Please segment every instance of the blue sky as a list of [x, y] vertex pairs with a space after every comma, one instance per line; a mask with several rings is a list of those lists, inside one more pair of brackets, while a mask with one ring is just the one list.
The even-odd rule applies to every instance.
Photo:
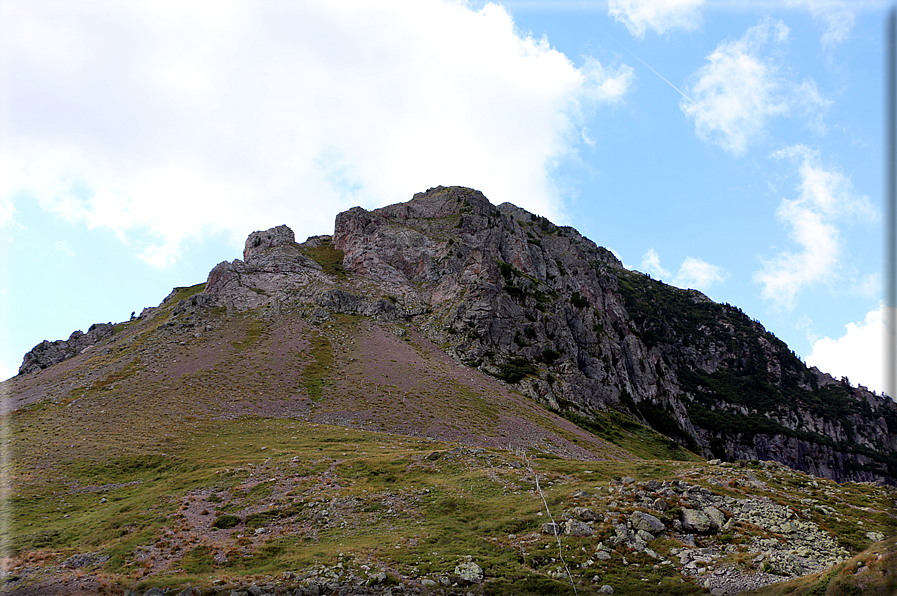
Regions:
[[451, 2], [432, 0], [385, 2], [44, 3], [4, 0], [0, 5], [0, 166], [0, 241], [2, 245], [0, 378], [15, 374], [25, 352], [43, 339], [60, 339], [95, 322], [127, 320], [131, 312], [159, 303], [172, 287], [201, 282], [216, 263], [238, 258], [249, 232], [285, 223], [300, 237], [331, 232], [335, 214], [355, 205], [371, 208], [402, 201], [431, 186], [459, 184], [480, 189], [495, 204], [508, 201], [572, 227], [616, 253], [626, 265], [677, 286], [698, 288], [716, 301], [737, 305], [789, 344], [800, 357], [832, 374], [882, 391], [883, 131], [882, 36], [886, 3], [836, 0], [769, 2], [670, 0]]

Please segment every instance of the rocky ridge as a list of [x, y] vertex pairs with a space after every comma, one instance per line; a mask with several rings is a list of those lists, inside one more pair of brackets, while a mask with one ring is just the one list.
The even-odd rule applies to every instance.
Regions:
[[[736, 307], [715, 303], [696, 290], [681, 290], [624, 268], [614, 255], [569, 227], [562, 227], [508, 203], [495, 207], [479, 192], [461, 187], [437, 187], [415, 195], [411, 201], [369, 211], [357, 207], [337, 215], [333, 236], [316, 236], [300, 244], [286, 225], [250, 234], [241, 260], [221, 263], [211, 271], [203, 291], [177, 307], [201, 317], [201, 309], [222, 308], [229, 314], [261, 309], [272, 317], [291, 305], [307, 305], [309, 321], [322, 321], [337, 313], [367, 316], [379, 321], [409, 323], [459, 361], [507, 383], [599, 436], [615, 411], [627, 414], [707, 458], [772, 460], [830, 479], [897, 483], [897, 403], [806, 367], [783, 343]], [[43, 343], [25, 357], [26, 362], [48, 361]]]
[[[299, 300], [311, 302], [328, 311], [368, 315], [383, 320], [410, 321], [460, 361], [511, 384], [526, 395], [586, 423], [607, 410], [621, 410], [705, 456], [729, 459], [770, 459], [826, 478], [897, 482], [897, 405], [892, 401], [807, 368], [785, 345], [735, 307], [714, 303], [696, 290], [681, 290], [623, 268], [618, 259], [571, 228], [559, 226], [508, 203], [495, 207], [480, 192], [458, 187], [438, 187], [416, 195], [411, 201], [368, 212], [358, 207], [337, 215], [333, 237], [312, 238], [305, 244], [282, 243], [270, 250], [244, 252], [244, 261], [220, 264], [210, 275], [205, 292], [240, 309]], [[341, 256], [339, 276], [327, 271], [306, 255], [326, 242], [327, 250]]]

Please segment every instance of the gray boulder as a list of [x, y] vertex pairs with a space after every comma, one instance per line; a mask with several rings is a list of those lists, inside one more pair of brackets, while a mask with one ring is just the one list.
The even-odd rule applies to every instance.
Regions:
[[630, 517], [630, 521], [634, 530], [643, 530], [655, 534], [662, 533], [666, 528], [662, 521], [650, 514], [639, 511], [634, 511]]
[[573, 510], [573, 515], [577, 518], [582, 521], [596, 521], [602, 518], [597, 513], [590, 509], [585, 507], [575, 507]]
[[587, 524], [577, 520], [571, 519], [566, 521], [564, 530], [565, 534], [573, 536], [591, 536], [593, 532], [592, 528]]
[[478, 583], [482, 582], [484, 575], [482, 568], [472, 561], [469, 561], [458, 564], [455, 568], [454, 572], [463, 582], [470, 583]]
[[725, 516], [718, 508], [711, 506], [703, 509], [703, 513], [710, 519], [711, 529], [716, 531], [722, 528], [726, 522]]
[[710, 529], [712, 524], [710, 519], [703, 511], [687, 508], [683, 508], [681, 514], [681, 521], [682, 527], [685, 531], [692, 532], [707, 533]]

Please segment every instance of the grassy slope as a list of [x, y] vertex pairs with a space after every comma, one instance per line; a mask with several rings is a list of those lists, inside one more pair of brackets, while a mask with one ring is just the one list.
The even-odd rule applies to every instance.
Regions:
[[[295, 311], [275, 320], [245, 315], [226, 320], [223, 311], [212, 314], [209, 331], [163, 327], [176, 301], [170, 301], [151, 318], [121, 325], [114, 341], [43, 372], [6, 384], [14, 396], [44, 395], [8, 416], [13, 458], [3, 471], [14, 480], [5, 539], [21, 578], [9, 587], [67, 578], [109, 588], [157, 585], [209, 584], [213, 576], [234, 579], [339, 562], [389, 571], [393, 577], [449, 575], [457, 562], [470, 554], [487, 572], [486, 592], [565, 593], [568, 585], [550, 575], [558, 570], [554, 540], [535, 533], [545, 519], [532, 477], [516, 454], [498, 448], [513, 443], [533, 454], [550, 507], [555, 514], [578, 503], [571, 495], [577, 488], [593, 492], [615, 476], [667, 479], [691, 474], [697, 463], [641, 460], [619, 446], [629, 447], [643, 457], [665, 456], [668, 440], [606, 420], [599, 440], [473, 371], [461, 368], [409, 328], [404, 332], [357, 317], [339, 317], [321, 325], [309, 325]], [[698, 593], [702, 589], [667, 566], [656, 569], [646, 555], [625, 555], [639, 567], [625, 566], [617, 556], [609, 563], [584, 567], [598, 539], [612, 535], [606, 523], [597, 538], [565, 538], [565, 553], [582, 591], [590, 591], [594, 574], [624, 593]], [[860, 533], [848, 525], [859, 514], [852, 507], [890, 508], [877, 488], [851, 484], [835, 497], [809, 490], [803, 476], [784, 472], [774, 477], [772, 499], [812, 496], [841, 509], [843, 527], [827, 521], [856, 549], [867, 547], [866, 530], [894, 533], [887, 516], [860, 512], [867, 524]], [[99, 553], [110, 558], [106, 563], [64, 572], [53, 566], [78, 553]], [[235, 528], [211, 530], [219, 515], [235, 515]], [[458, 443], [491, 447], [481, 455], [457, 450]], [[658, 541], [658, 553], [672, 547], [675, 541]], [[509, 535], [531, 536], [525, 544]]]

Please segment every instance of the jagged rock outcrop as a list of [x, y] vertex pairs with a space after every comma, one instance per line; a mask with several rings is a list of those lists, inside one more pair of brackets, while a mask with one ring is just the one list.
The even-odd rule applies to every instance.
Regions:
[[18, 375], [34, 373], [75, 356], [85, 351], [106, 337], [112, 335], [114, 326], [110, 323], [96, 323], [91, 326], [86, 334], [79, 330], [73, 332], [67, 340], [43, 341], [23, 356], [23, 362], [18, 371]]
[[286, 225], [249, 235], [242, 260], [220, 264], [210, 273], [205, 292], [227, 307], [245, 311], [273, 301], [313, 303], [329, 311], [372, 316], [382, 320], [410, 320], [457, 359], [516, 386], [523, 393], [554, 408], [587, 416], [611, 408], [627, 413], [696, 451], [729, 459], [774, 459], [792, 467], [836, 479], [896, 481], [897, 463], [897, 407], [891, 400], [838, 382], [817, 371], [808, 370], [784, 344], [733, 306], [716, 304], [696, 290], [680, 290], [623, 268], [619, 260], [572, 228], [559, 226], [506, 202], [496, 208], [480, 192], [460, 187], [437, 187], [415, 195], [411, 201], [370, 211], [357, 207], [337, 215], [333, 237], [319, 236], [298, 245]]
[[315, 236], [300, 244], [286, 225], [250, 234], [241, 260], [220, 263], [210, 273], [203, 292], [188, 306], [192, 309], [223, 307], [230, 313], [258, 309], [305, 308], [310, 321], [324, 321], [332, 312], [409, 322], [459, 361], [515, 386], [519, 391], [600, 433], [602, 414], [612, 410], [625, 413], [702, 455], [730, 459], [770, 459], [835, 480], [881, 480], [897, 484], [897, 406], [893, 401], [807, 368], [782, 342], [734, 306], [715, 303], [698, 291], [677, 289], [623, 267], [617, 257], [569, 227], [560, 226], [508, 203], [494, 206], [478, 191], [461, 187], [437, 187], [415, 195], [411, 201], [370, 211], [357, 207], [337, 215], [333, 236]]

